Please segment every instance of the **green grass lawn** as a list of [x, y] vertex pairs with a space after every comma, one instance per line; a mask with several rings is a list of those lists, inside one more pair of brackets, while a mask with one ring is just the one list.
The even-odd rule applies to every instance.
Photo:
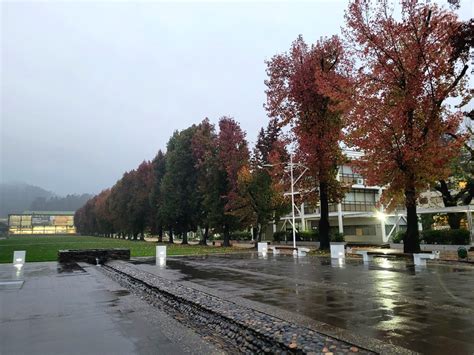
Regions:
[[[11, 263], [13, 258], [13, 251], [18, 250], [26, 250], [26, 262], [52, 261], [56, 261], [58, 250], [69, 249], [121, 248], [131, 249], [131, 257], [151, 256], [155, 256], [156, 247], [156, 243], [141, 241], [131, 241], [119, 239], [85, 236], [36, 236], [32, 237], [10, 237], [4, 240], [0, 240], [0, 263]], [[169, 256], [184, 255], [199, 255], [215, 253], [226, 253], [242, 251], [243, 249], [193, 245], [167, 244], [167, 253]]]

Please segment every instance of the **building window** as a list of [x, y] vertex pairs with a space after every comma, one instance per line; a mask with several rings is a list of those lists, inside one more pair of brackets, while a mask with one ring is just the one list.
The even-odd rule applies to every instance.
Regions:
[[355, 225], [353, 226], [344, 226], [344, 234], [348, 235], [361, 236], [372, 236], [376, 235], [376, 229], [375, 225]]

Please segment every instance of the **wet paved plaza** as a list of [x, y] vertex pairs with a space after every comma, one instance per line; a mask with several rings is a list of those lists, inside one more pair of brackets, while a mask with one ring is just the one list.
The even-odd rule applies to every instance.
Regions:
[[166, 267], [159, 267], [152, 262], [148, 263], [139, 262], [137, 266], [166, 278], [190, 282], [246, 299], [278, 307], [287, 311], [295, 312], [315, 320], [367, 337], [374, 338], [418, 352], [433, 354], [474, 354], [474, 268], [441, 264], [431, 264], [423, 268], [414, 268], [402, 260], [377, 258], [368, 266], [356, 259], [347, 260], [345, 264], [333, 263], [328, 258], [314, 257], [295, 258], [291, 256], [259, 257], [255, 254], [243, 255], [168, 258]]
[[65, 268], [56, 262], [26, 263], [23, 269], [18, 269], [10, 264], [0, 264], [0, 354], [48, 354], [152, 354], [219, 353], [216, 349], [200, 339], [194, 332], [178, 323], [163, 313], [137, 298], [98, 271], [96, 266], [90, 266]]

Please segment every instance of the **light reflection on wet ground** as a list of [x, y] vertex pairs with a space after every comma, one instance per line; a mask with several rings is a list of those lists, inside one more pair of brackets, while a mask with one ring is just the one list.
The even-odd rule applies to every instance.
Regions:
[[317, 257], [294, 258], [290, 256], [260, 258], [254, 255], [244, 255], [168, 258], [165, 266], [154, 265], [154, 261], [138, 266], [168, 278], [189, 281], [251, 300], [271, 305], [366, 336], [375, 338], [424, 353], [474, 354], [474, 268], [466, 268], [447, 265], [430, 265], [420, 269], [406, 264], [404, 260], [377, 258], [368, 266], [357, 260], [348, 260], [345, 264], [331, 263], [330, 259]]

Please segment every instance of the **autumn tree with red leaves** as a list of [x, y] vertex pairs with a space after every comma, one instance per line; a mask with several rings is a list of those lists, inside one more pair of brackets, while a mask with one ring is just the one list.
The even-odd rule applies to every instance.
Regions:
[[[369, 185], [387, 186], [382, 200], [391, 207], [403, 202], [407, 211], [407, 230], [404, 241], [404, 251], [412, 253], [420, 251], [416, 206], [418, 193], [429, 185], [449, 175], [449, 163], [458, 153], [464, 137], [455, 135], [461, 122], [461, 113], [451, 111], [445, 102], [448, 97], [466, 97], [467, 55], [459, 55], [453, 41], [462, 24], [455, 14], [436, 5], [409, 1], [400, 1], [401, 14], [396, 14], [386, 1], [369, 1], [357, 0], [350, 3], [346, 16], [347, 27], [345, 32], [352, 54], [357, 57], [359, 68], [355, 77], [356, 81], [355, 89], [352, 93], [353, 106], [349, 115], [349, 143], [365, 152], [364, 158], [357, 162], [360, 171], [367, 179]], [[447, 140], [448, 135], [456, 138]]]
[[127, 215], [132, 233], [132, 238], [135, 239], [140, 234], [143, 238], [145, 230], [149, 225], [152, 217], [149, 202], [150, 202], [149, 197], [151, 193], [153, 180], [153, 172], [151, 162], [147, 161], [143, 161], [136, 170], [132, 170], [132, 180], [130, 192], [130, 198], [127, 204]]
[[284, 198], [284, 192], [285, 184], [283, 183], [282, 174], [283, 166], [288, 162], [288, 154], [286, 150], [286, 142], [282, 137], [281, 130], [276, 119], [271, 119], [266, 129], [262, 128], [259, 133], [256, 144], [253, 150], [249, 165], [244, 167], [239, 171], [238, 182], [238, 195], [234, 202], [234, 214], [247, 225], [252, 227], [252, 233], [257, 242], [260, 242], [269, 222], [272, 221], [276, 223], [282, 215], [289, 213], [288, 200]]
[[94, 216], [95, 220], [96, 232], [109, 236], [113, 233], [113, 222], [112, 217], [109, 210], [108, 201], [110, 194], [110, 189], [105, 189], [94, 198], [94, 204], [93, 208]]
[[230, 246], [230, 231], [239, 227], [242, 223], [235, 214], [235, 209], [240, 208], [239, 201], [239, 173], [243, 168], [248, 167], [249, 161], [249, 150], [245, 137], [245, 133], [234, 119], [229, 117], [222, 117], [219, 121], [219, 131], [217, 141], [217, 153], [219, 160], [219, 170], [223, 173], [225, 178], [221, 186], [222, 192], [221, 197], [224, 203], [224, 213], [221, 217], [220, 225], [223, 232], [224, 238], [223, 246]]
[[266, 108], [270, 116], [279, 119], [281, 125], [291, 124], [296, 138], [298, 160], [309, 168], [308, 177], [303, 180], [313, 186], [307, 186], [305, 190], [310, 191], [317, 185], [317, 194], [307, 194], [306, 200], [319, 200], [320, 208], [319, 232], [321, 249], [328, 249], [330, 240], [329, 233], [329, 203], [339, 201], [343, 195], [343, 189], [336, 177], [338, 168], [344, 160], [340, 144], [342, 138], [343, 120], [342, 116], [345, 106], [344, 96], [339, 95], [340, 88], [348, 85], [348, 80], [345, 74], [348, 63], [344, 55], [344, 50], [340, 39], [336, 36], [326, 39], [322, 39], [312, 46], [308, 46], [300, 35], [293, 43], [289, 52], [277, 55], [267, 62], [267, 99]]

